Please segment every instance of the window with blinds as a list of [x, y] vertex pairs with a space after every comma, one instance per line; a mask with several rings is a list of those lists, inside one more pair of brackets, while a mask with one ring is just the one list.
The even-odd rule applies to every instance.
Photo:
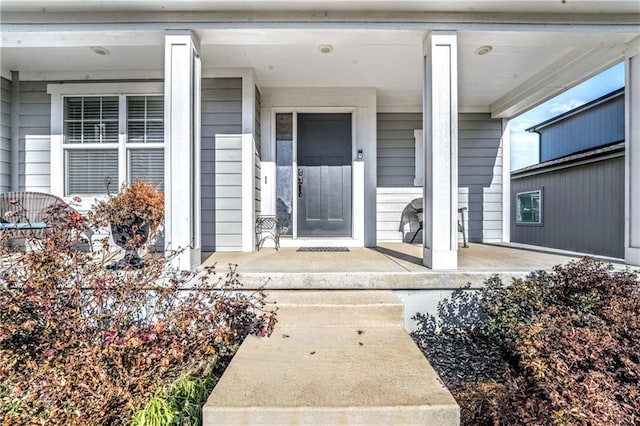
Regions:
[[162, 143], [164, 139], [164, 102], [162, 97], [138, 96], [132, 96], [127, 98], [127, 142], [132, 143]]
[[118, 107], [119, 101], [118, 97], [113, 96], [109, 97], [71, 97], [65, 99], [64, 116], [64, 125], [65, 143], [118, 143], [118, 137], [119, 120]]
[[65, 97], [64, 102], [64, 140], [63, 144], [64, 156], [65, 195], [98, 195], [117, 190], [123, 182], [132, 182], [136, 180], [145, 180], [163, 188], [164, 172], [164, 101], [162, 96], [121, 96], [97, 96]]

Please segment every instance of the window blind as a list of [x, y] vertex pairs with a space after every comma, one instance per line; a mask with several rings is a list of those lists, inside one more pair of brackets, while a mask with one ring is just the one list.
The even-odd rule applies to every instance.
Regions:
[[[66, 175], [66, 188], [65, 193], [69, 195], [90, 195], [105, 194], [109, 191], [114, 192], [118, 191], [118, 149], [102, 149], [98, 150], [92, 149], [70, 149], [65, 151]], [[107, 189], [107, 180], [110, 181], [110, 185]]]
[[164, 149], [130, 149], [128, 152], [128, 166], [129, 174], [128, 178], [129, 182], [133, 182], [137, 180], [145, 180], [150, 183], [157, 185], [160, 191], [164, 191]]

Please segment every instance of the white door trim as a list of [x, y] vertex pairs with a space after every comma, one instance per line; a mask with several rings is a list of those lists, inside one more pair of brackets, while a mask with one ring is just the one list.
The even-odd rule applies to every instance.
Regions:
[[[294, 231], [293, 238], [282, 238], [281, 243], [282, 247], [331, 246], [361, 247], [375, 244], [375, 202], [376, 150], [375, 127], [376, 96], [375, 89], [363, 88], [262, 88], [263, 134], [262, 147], [263, 153], [268, 153], [263, 161], [263, 170], [267, 181], [274, 182], [263, 194], [267, 199], [263, 201], [263, 214], [275, 214], [276, 187], [275, 182], [275, 119], [277, 113], [292, 113], [294, 125], [293, 142], [293, 168], [297, 171], [297, 138], [296, 119], [298, 113], [352, 113], [352, 237], [330, 238], [297, 238], [297, 217], [293, 214]], [[357, 160], [357, 154], [360, 149], [364, 155], [363, 161]], [[294, 175], [292, 194], [298, 194]], [[297, 197], [293, 196], [293, 210], [297, 211]], [[365, 239], [365, 231], [369, 226], [374, 230], [367, 235]], [[367, 191], [373, 191], [373, 197], [366, 197]], [[366, 173], [373, 174], [373, 179], [366, 179]], [[370, 206], [365, 203], [369, 201]]]

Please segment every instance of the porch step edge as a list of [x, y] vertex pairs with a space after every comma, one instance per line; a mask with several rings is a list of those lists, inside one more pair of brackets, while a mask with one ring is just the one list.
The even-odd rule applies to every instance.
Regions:
[[513, 277], [526, 277], [531, 271], [516, 270], [512, 271], [434, 271], [422, 273], [410, 272], [353, 272], [348, 274], [340, 273], [300, 273], [296, 272], [258, 273], [241, 273], [239, 279], [246, 289], [264, 288], [270, 292], [278, 290], [330, 290], [334, 291], [343, 290], [377, 290], [450, 290], [468, 286], [472, 289], [479, 289], [484, 287], [485, 280], [496, 275], [506, 282], [510, 282]]

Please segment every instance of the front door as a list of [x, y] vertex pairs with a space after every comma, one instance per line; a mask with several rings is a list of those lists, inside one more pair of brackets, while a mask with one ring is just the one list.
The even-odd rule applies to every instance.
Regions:
[[352, 138], [351, 114], [333, 114], [308, 113], [297, 115], [297, 184], [298, 191], [297, 236], [302, 237], [351, 237], [352, 222], [351, 218], [352, 192], [351, 172], [352, 158]]

